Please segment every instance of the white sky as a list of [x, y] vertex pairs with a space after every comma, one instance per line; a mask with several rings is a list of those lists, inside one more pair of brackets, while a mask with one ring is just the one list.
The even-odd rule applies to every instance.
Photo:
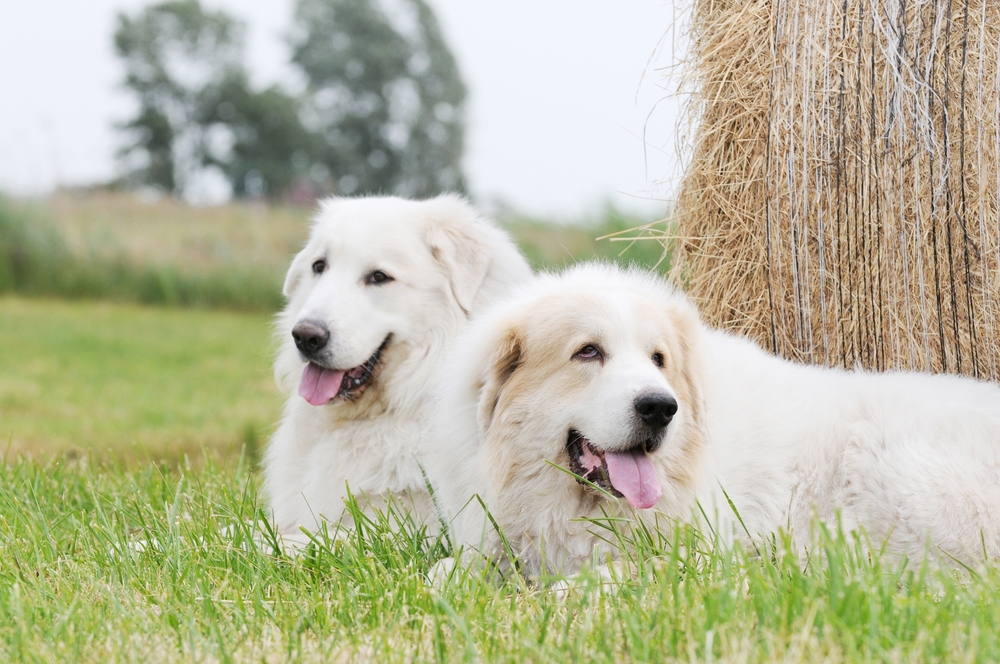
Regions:
[[[621, 207], [651, 216], [662, 212], [671, 187], [659, 182], [676, 178], [675, 133], [680, 103], [667, 95], [672, 86], [657, 69], [673, 66], [675, 9], [672, 0], [510, 0], [482, 2], [471, 0], [431, 0], [470, 90], [465, 167], [472, 193], [480, 202], [503, 201], [527, 213], [566, 219], [596, 213], [609, 198]], [[128, 118], [132, 107], [120, 84], [124, 74], [112, 50], [117, 11], [133, 12], [151, 3], [147, 0], [0, 0], [0, 190], [19, 195], [43, 193], [58, 184], [83, 184], [110, 178], [116, 174], [115, 151], [120, 142], [113, 123]], [[202, 0], [209, 7], [222, 8], [249, 23], [247, 62], [258, 85], [290, 79], [286, 41], [294, 0]]]

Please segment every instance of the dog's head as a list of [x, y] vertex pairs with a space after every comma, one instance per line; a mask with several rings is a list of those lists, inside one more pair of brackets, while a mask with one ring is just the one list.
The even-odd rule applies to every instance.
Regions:
[[[482, 470], [497, 515], [526, 515], [559, 512], [561, 516], [585, 516], [610, 494], [623, 499], [636, 509], [656, 506], [667, 486], [687, 483], [698, 451], [701, 398], [695, 378], [697, 338], [701, 322], [687, 301], [653, 276], [603, 265], [585, 265], [542, 279], [538, 285], [487, 315], [470, 330], [474, 377]], [[577, 477], [553, 467], [552, 463], [569, 470]]]
[[423, 202], [383, 197], [328, 200], [322, 204], [306, 246], [292, 261], [283, 289], [289, 302], [278, 323], [284, 341], [277, 372], [299, 380], [299, 394], [314, 405], [356, 400], [395, 363], [405, 362], [416, 350], [458, 333], [489, 270], [491, 255], [488, 232], [500, 233], [480, 219], [468, 204], [455, 196], [445, 196]]

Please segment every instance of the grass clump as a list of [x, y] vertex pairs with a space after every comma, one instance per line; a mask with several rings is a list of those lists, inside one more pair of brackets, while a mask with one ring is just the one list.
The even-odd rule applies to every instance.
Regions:
[[609, 205], [598, 215], [575, 224], [557, 225], [545, 220], [514, 216], [503, 219], [501, 223], [512, 235], [527, 259], [535, 269], [560, 268], [581, 260], [602, 259], [623, 264], [636, 264], [665, 274], [671, 266], [672, 244], [666, 240], [665, 230], [671, 222], [664, 220], [642, 220], [628, 215]]
[[135, 262], [125, 253], [90, 253], [73, 251], [63, 235], [45, 214], [37, 208], [12, 205], [0, 198], [0, 293], [11, 292], [33, 296], [44, 295], [74, 298], [122, 300], [148, 304], [231, 308], [247, 310], [275, 310], [281, 306], [280, 279], [273, 274], [262, 273], [250, 267], [231, 265], [203, 271], [187, 271], [176, 265]]
[[320, 537], [303, 556], [289, 557], [260, 550], [253, 542], [263, 528], [254, 472], [245, 461], [137, 469], [109, 466], [95, 469], [87, 456], [74, 461], [46, 464], [12, 460], [0, 467], [0, 653], [5, 661], [357, 661], [750, 661], [995, 661], [1000, 654], [995, 629], [1000, 612], [995, 602], [1000, 576], [992, 566], [971, 577], [923, 568], [912, 569], [868, 551], [857, 539], [821, 533], [815, 553], [804, 563], [786, 539], [776, 539], [762, 554], [718, 547], [688, 527], [639, 542], [634, 572], [618, 590], [600, 592], [596, 579], [585, 573], [565, 598], [516, 580], [494, 582], [467, 568], [438, 590], [425, 582], [430, 566], [448, 549], [398, 514], [366, 519], [351, 505], [360, 528], [338, 537]]

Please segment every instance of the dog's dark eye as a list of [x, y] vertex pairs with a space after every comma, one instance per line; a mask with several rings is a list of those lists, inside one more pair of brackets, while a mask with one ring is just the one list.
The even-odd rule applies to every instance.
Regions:
[[600, 348], [592, 344], [588, 344], [579, 349], [573, 356], [574, 359], [585, 360], [599, 360], [603, 359], [603, 353]]
[[368, 274], [365, 279], [365, 283], [368, 285], [376, 285], [385, 283], [395, 280], [391, 276], [380, 270], [375, 270]]
[[663, 368], [665, 363], [664, 355], [659, 352], [655, 352], [651, 358], [654, 364], [659, 368]]
[[312, 269], [313, 273], [318, 275], [323, 273], [327, 267], [327, 263], [324, 259], [320, 259], [315, 261], [312, 265]]

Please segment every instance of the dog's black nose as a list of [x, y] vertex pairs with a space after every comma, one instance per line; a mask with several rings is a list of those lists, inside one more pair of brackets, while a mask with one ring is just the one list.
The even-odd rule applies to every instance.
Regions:
[[328, 343], [330, 336], [329, 330], [323, 324], [313, 321], [301, 321], [295, 325], [292, 331], [292, 335], [296, 346], [300, 352], [307, 356], [311, 356], [323, 349]]
[[635, 409], [641, 421], [649, 427], [655, 430], [661, 429], [667, 426], [678, 409], [677, 400], [665, 393], [648, 393], [639, 396], [634, 403]]

